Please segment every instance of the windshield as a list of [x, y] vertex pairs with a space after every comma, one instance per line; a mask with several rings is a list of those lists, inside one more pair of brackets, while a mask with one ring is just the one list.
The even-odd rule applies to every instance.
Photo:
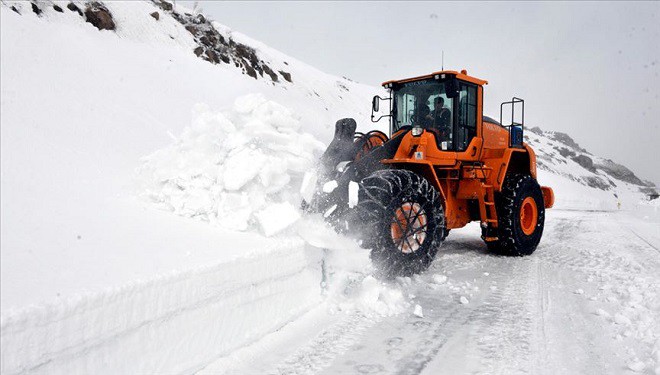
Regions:
[[395, 89], [393, 93], [395, 116], [393, 116], [393, 131], [395, 132], [405, 126], [419, 126], [433, 132], [439, 145], [444, 142], [443, 149], [448, 149], [452, 143], [453, 121], [452, 111], [453, 107], [453, 99], [446, 96], [444, 82], [430, 79], [428, 80], [410, 82], [402, 84]]

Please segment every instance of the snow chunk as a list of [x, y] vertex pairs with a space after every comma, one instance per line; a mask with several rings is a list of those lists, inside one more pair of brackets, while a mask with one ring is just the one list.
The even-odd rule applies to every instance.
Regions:
[[324, 193], [330, 193], [335, 190], [335, 189], [338, 185], [337, 181], [333, 180], [327, 182], [323, 185], [322, 189]]
[[601, 316], [608, 318], [611, 316], [608, 312], [604, 310], [599, 308], [595, 312], [596, 315]]
[[433, 282], [436, 284], [444, 284], [448, 280], [447, 276], [439, 274], [435, 274], [434, 276], [433, 274]]
[[223, 176], [224, 188], [229, 191], [235, 191], [240, 189], [248, 182], [258, 175], [261, 169], [264, 165], [266, 161], [266, 156], [252, 149], [243, 149], [225, 160], [225, 168]]
[[358, 183], [354, 182], [355, 181], [350, 181], [348, 187], [348, 204], [349, 208], [351, 208], [355, 207], [358, 203], [358, 199], [359, 187]]
[[259, 222], [266, 236], [271, 236], [280, 232], [297, 221], [301, 216], [298, 210], [291, 204], [287, 202], [268, 205], [270, 206], [256, 213], [255, 215]]
[[584, 290], [582, 289], [577, 289], [573, 292], [576, 294], [580, 295], [584, 294]]
[[311, 202], [312, 201], [318, 179], [318, 176], [315, 170], [304, 173], [303, 180], [301, 184], [300, 193], [301, 197], [307, 202]]
[[635, 372], [641, 372], [645, 369], [646, 365], [641, 361], [637, 359], [636, 359], [626, 365], [631, 370]]
[[414, 308], [413, 315], [417, 317], [422, 318], [424, 317], [423, 313], [423, 309], [422, 308], [419, 304], [416, 304]]
[[337, 208], [337, 204], [334, 204], [334, 205], [327, 209], [323, 216], [326, 218], [330, 216], [336, 209]]
[[401, 290], [397, 288], [392, 288], [380, 282], [372, 276], [367, 276], [362, 281], [357, 300], [357, 308], [364, 312], [382, 316], [390, 316], [402, 312], [404, 307], [407, 305], [405, 299]]
[[631, 320], [626, 316], [622, 314], [618, 313], [614, 315], [614, 321], [616, 324], [623, 325], [628, 325], [632, 324]]
[[460, 299], [460, 303], [463, 304], [468, 304], [469, 302], [469, 301], [465, 296], [461, 296]]

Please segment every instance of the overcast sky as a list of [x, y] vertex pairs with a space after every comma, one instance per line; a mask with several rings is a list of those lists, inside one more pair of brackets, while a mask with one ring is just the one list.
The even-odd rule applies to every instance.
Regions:
[[[594, 154], [610, 158], [629, 167], [642, 178], [651, 180], [660, 186], [660, 2], [340, 2], [199, 2], [200, 7], [215, 20], [324, 71], [375, 86], [386, 80], [423, 74], [439, 70], [444, 49], [444, 68], [454, 70], [467, 69], [470, 74], [490, 81], [485, 90], [485, 114], [499, 116], [499, 104], [515, 95], [526, 99], [526, 125], [565, 132]], [[194, 2], [179, 2], [190, 6]]]

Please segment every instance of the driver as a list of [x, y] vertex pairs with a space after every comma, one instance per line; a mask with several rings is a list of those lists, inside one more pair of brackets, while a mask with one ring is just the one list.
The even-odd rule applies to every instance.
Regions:
[[436, 128], [440, 130], [444, 130], [445, 128], [449, 127], [450, 123], [450, 119], [451, 115], [450, 110], [444, 107], [444, 98], [439, 96], [434, 99], [434, 108], [432, 112], [427, 116], [433, 123]]

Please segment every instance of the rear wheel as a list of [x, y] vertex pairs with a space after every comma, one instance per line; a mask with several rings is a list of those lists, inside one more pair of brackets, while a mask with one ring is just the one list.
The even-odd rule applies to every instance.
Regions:
[[540, 187], [535, 179], [528, 175], [520, 174], [513, 174], [506, 179], [501, 193], [496, 196], [496, 207], [498, 218], [497, 241], [487, 242], [489, 250], [504, 255], [522, 256], [532, 254], [540, 241], [544, 226], [544, 217], [545, 211], [543, 197]]
[[360, 182], [359, 197], [357, 211], [363, 247], [372, 248], [371, 257], [375, 266], [384, 277], [408, 276], [418, 273], [426, 269], [434, 258], [438, 248], [445, 235], [445, 224], [444, 211], [439, 193], [427, 180], [410, 171], [389, 169], [375, 172]]

